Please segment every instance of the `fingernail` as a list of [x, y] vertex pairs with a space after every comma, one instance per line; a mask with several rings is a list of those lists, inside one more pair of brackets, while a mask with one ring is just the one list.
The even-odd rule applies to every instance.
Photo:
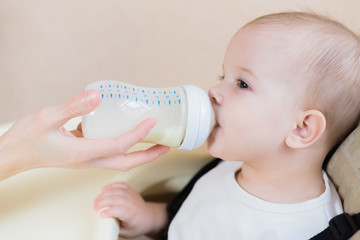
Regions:
[[157, 119], [155, 118], [150, 118], [152, 123], [152, 124], [156, 124], [157, 123]]
[[85, 102], [89, 105], [88, 106], [92, 107], [97, 105], [98, 102], [97, 97], [97, 93], [96, 95], [93, 91], [92, 93], [88, 93], [86, 97], [84, 98]]
[[150, 120], [149, 120], [151, 123], [151, 127], [148, 128], [148, 132], [149, 131], [156, 125], [157, 121], [158, 120], [154, 118], [150, 118]]
[[166, 146], [165, 151], [164, 149], [164, 153], [168, 153], [166, 152], [170, 151], [170, 147]]

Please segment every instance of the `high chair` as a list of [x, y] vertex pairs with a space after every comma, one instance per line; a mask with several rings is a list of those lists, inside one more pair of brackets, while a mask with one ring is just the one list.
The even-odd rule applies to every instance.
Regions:
[[[360, 126], [358, 126], [345, 140], [335, 152], [327, 164], [326, 171], [337, 189], [341, 199], [342, 199], [343, 203], [344, 212], [351, 214], [349, 215], [360, 213]], [[360, 231], [356, 231], [358, 232], [350, 239], [353, 240], [360, 240]]]

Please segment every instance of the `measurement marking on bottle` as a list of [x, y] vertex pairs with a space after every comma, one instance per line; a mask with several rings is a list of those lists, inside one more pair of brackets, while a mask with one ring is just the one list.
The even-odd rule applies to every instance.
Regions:
[[163, 90], [165, 89], [145, 89], [121, 84], [111, 83], [111, 84], [108, 83], [104, 84], [100, 84], [98, 90], [100, 91], [102, 99], [106, 98], [107, 99], [119, 99], [119, 101], [124, 101], [128, 100], [148, 105], [150, 104], [160, 106], [173, 106], [178, 104], [182, 104], [181, 101], [180, 96], [176, 90], [169, 89]]

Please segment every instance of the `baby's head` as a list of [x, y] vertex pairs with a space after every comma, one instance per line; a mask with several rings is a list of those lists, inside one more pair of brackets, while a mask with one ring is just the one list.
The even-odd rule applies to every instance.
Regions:
[[287, 35], [291, 39], [292, 37], [296, 38], [293, 47], [297, 49], [293, 52], [298, 59], [295, 62], [293, 74], [294, 80], [299, 82], [306, 87], [303, 97], [305, 100], [304, 108], [311, 109], [316, 109], [322, 112], [326, 120], [326, 128], [325, 135], [331, 147], [342, 141], [347, 134], [358, 124], [360, 111], [360, 44], [358, 36], [341, 24], [335, 21], [325, 17], [313, 14], [305, 13], [282, 13], [269, 15], [255, 19], [246, 26], [256, 26], [283, 34]]
[[302, 13], [278, 13], [264, 16], [254, 20], [240, 29], [232, 39], [226, 52], [223, 65], [224, 73], [224, 80], [218, 85], [212, 88], [209, 92], [218, 122], [217, 128], [213, 131], [208, 141], [210, 153], [216, 156], [231, 159], [237, 156], [247, 157], [260, 156], [261, 152], [257, 147], [261, 145], [263, 150], [268, 154], [276, 154], [277, 150], [286, 144], [292, 148], [306, 148], [318, 143], [320, 138], [327, 151], [342, 140], [358, 123], [360, 115], [360, 43], [356, 35], [342, 25], [332, 20], [314, 14]]

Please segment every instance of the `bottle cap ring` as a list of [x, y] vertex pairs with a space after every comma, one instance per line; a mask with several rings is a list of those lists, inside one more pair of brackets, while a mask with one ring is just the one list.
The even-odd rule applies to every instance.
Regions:
[[200, 88], [193, 85], [185, 85], [181, 87], [183, 87], [185, 91], [187, 98], [187, 106], [188, 112], [187, 121], [187, 125], [183, 142], [178, 148], [179, 149], [189, 151], [198, 148], [205, 142], [208, 137], [215, 122], [214, 117], [214, 113], [208, 95]]

